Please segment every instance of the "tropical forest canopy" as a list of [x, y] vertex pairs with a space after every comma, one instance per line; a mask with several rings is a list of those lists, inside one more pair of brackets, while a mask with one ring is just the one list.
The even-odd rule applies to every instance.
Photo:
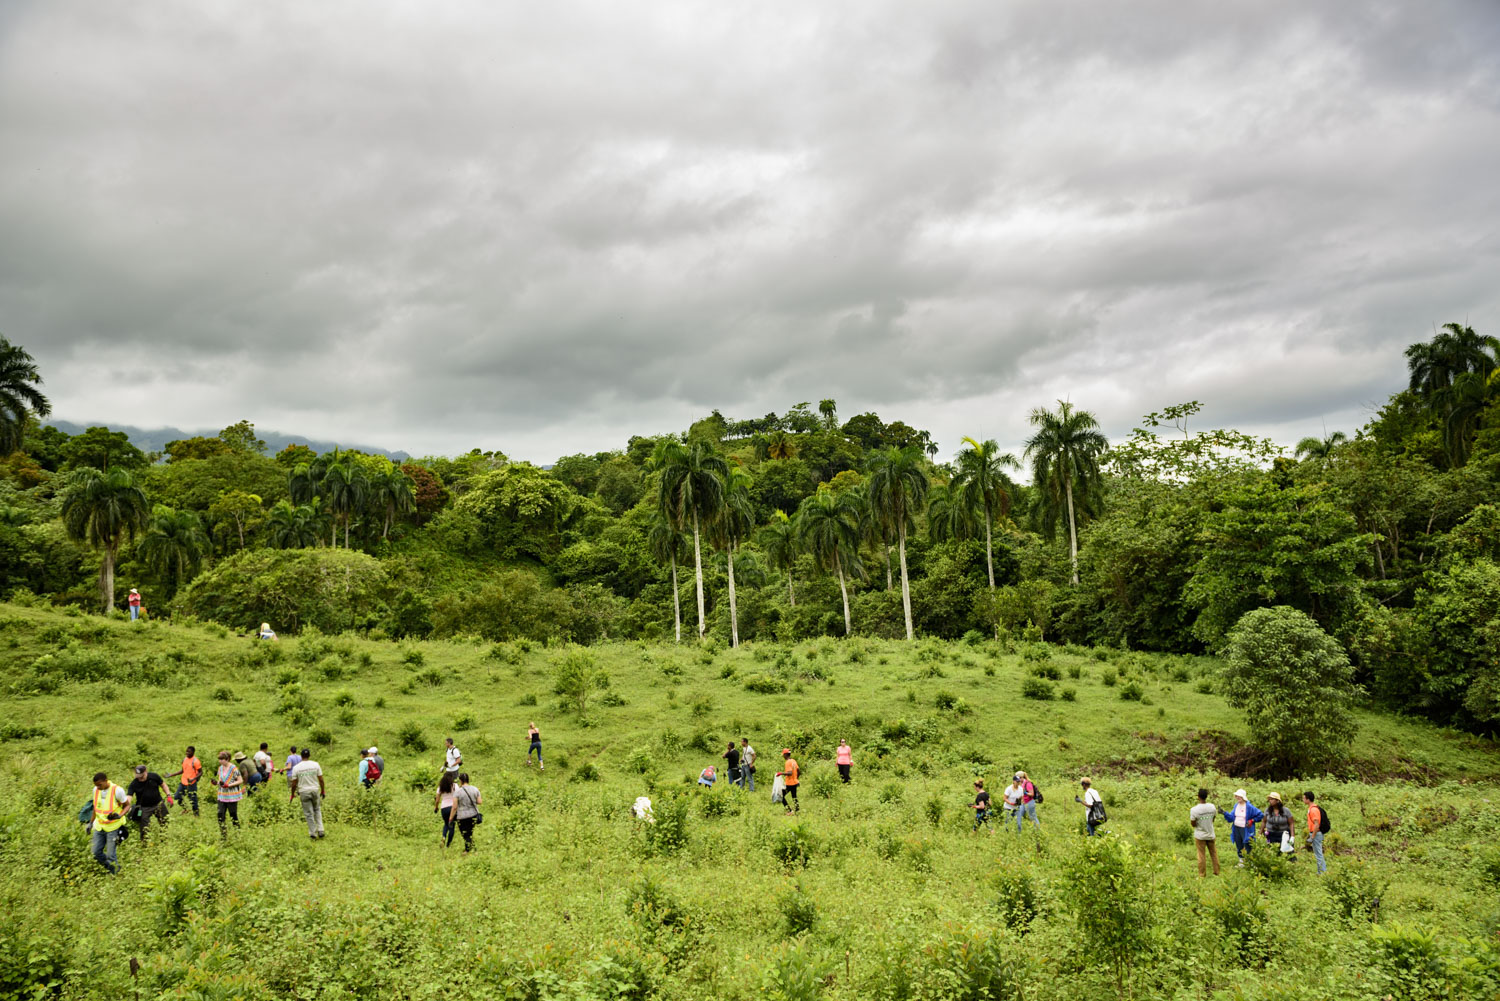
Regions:
[[972, 438], [945, 460], [927, 432], [871, 412], [843, 417], [832, 399], [743, 420], [713, 412], [683, 431], [630, 437], [617, 451], [561, 456], [547, 469], [481, 450], [396, 463], [384, 456], [292, 446], [270, 455], [248, 421], [147, 454], [105, 426], [71, 436], [44, 422], [50, 411], [37, 367], [22, 347], [0, 342], [0, 599], [113, 610], [135, 586], [151, 616], [192, 615], [246, 630], [265, 620], [286, 633], [309, 627], [395, 638], [470, 635], [495, 640], [690, 639], [711, 634], [725, 642], [855, 635], [886, 637], [989, 635], [1178, 652], [1219, 652], [1243, 615], [1282, 605], [1304, 612], [1345, 649], [1366, 692], [1391, 706], [1476, 730], [1494, 731], [1500, 707], [1500, 342], [1455, 323], [1406, 352], [1410, 379], [1352, 436], [1307, 437], [1291, 452], [1231, 429], [1198, 428], [1198, 402], [1163, 406], [1123, 440], [1108, 441], [1083, 404], [1040, 405], [1030, 414], [1031, 436], [1017, 455]]

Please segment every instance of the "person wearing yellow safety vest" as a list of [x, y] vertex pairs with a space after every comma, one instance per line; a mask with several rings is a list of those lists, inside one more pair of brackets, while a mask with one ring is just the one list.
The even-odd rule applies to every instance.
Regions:
[[121, 828], [125, 825], [130, 798], [123, 789], [109, 781], [106, 772], [95, 773], [94, 780], [92, 835], [92, 852], [97, 861], [111, 874], [119, 872], [116, 865], [116, 849], [121, 833]]

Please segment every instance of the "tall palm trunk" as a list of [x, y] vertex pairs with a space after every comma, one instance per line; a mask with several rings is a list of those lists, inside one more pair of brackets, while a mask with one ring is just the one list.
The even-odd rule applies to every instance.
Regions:
[[681, 624], [680, 595], [675, 552], [671, 556], [671, 573], [674, 607], [675, 641], [680, 645], [682, 628]]
[[1071, 575], [1071, 583], [1075, 586], [1079, 584], [1078, 569], [1078, 551], [1076, 525], [1072, 490], [1071, 485], [1071, 478], [1064, 478], [1069, 524]]
[[911, 603], [904, 540], [905, 542], [904, 515], [898, 525], [898, 547], [901, 575], [901, 590], [907, 640], [911, 641], [914, 637], [912, 621]]
[[111, 542], [104, 547], [103, 562], [101, 567], [100, 578], [101, 596], [106, 614], [115, 610], [114, 594], [115, 568], [117, 543]]
[[987, 506], [986, 508], [986, 557], [989, 587], [992, 591], [995, 587], [995, 579], [993, 566], [992, 553], [991, 519]]
[[843, 603], [843, 608], [846, 631], [846, 638], [852, 634], [852, 623], [847, 588], [844, 576], [842, 572], [841, 561], [836, 550], [834, 556], [835, 566], [839, 581]]
[[704, 638], [706, 626], [705, 617], [705, 607], [700, 540], [700, 529], [698, 513], [695, 509], [693, 519], [696, 593], [698, 620], [698, 636], [700, 641]]
[[894, 586], [892, 572], [892, 567], [888, 542], [882, 537], [882, 544], [887, 581], [886, 588], [887, 591], [892, 590]]
[[351, 516], [346, 514], [344, 526], [344, 548], [349, 550], [349, 540]]
[[788, 584], [789, 600], [791, 608], [795, 608], [795, 594], [793, 588], [793, 576], [790, 568], [788, 568]]
[[726, 549], [727, 563], [728, 589], [731, 618], [731, 648], [737, 647], [739, 643], [737, 624], [737, 611], [735, 583], [733, 561], [733, 548]]

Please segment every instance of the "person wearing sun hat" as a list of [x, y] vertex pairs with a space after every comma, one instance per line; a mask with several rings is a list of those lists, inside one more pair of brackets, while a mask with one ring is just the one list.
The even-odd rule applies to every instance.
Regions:
[[1248, 793], [1242, 788], [1236, 790], [1234, 794], [1235, 803], [1232, 808], [1223, 812], [1226, 822], [1230, 825], [1232, 838], [1239, 860], [1238, 865], [1243, 866], [1243, 854], [1252, 847], [1255, 836], [1255, 824], [1263, 819], [1265, 814], [1248, 801]]
[[1267, 796], [1268, 805], [1264, 815], [1263, 833], [1268, 843], [1279, 849], [1284, 853], [1290, 854], [1295, 844], [1295, 827], [1292, 815], [1277, 792], [1269, 792]]
[[132, 621], [138, 620], [142, 601], [141, 596], [136, 588], [130, 588], [128, 598], [129, 616]]

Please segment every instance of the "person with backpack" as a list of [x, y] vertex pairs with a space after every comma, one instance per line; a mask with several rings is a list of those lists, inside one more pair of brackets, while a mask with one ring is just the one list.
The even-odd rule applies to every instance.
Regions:
[[110, 874], [117, 874], [117, 845], [124, 835], [122, 829], [126, 822], [130, 799], [125, 790], [110, 782], [105, 772], [100, 771], [93, 777], [92, 816], [90, 827], [92, 833], [91, 850], [94, 857]]
[[448, 736], [445, 740], [445, 762], [444, 771], [456, 779], [462, 768], [462, 755], [452, 738]]
[[1331, 830], [1331, 824], [1326, 810], [1315, 803], [1314, 793], [1310, 790], [1304, 792], [1302, 797], [1307, 807], [1306, 824], [1306, 838], [1315, 858], [1318, 874], [1325, 874], [1326, 866], [1323, 848], [1325, 834]]
[[275, 772], [274, 761], [269, 751], [267, 742], [261, 742], [258, 749], [253, 756], [254, 765], [260, 776], [262, 782], [269, 780]]
[[1216, 833], [1214, 827], [1214, 819], [1218, 812], [1217, 807], [1208, 801], [1209, 791], [1205, 788], [1200, 788], [1197, 793], [1198, 803], [1190, 809], [1189, 817], [1198, 857], [1198, 870], [1200, 878], [1206, 877], [1206, 857], [1211, 859], [1213, 872], [1216, 876], [1220, 875], [1220, 867], [1216, 847]]
[[701, 771], [698, 779], [697, 784], [711, 788], [714, 784], [716, 780], [716, 771], [714, 766], [710, 764]]
[[1017, 779], [1021, 784], [1023, 792], [1023, 798], [1017, 816], [1018, 833], [1027, 817], [1031, 819], [1036, 829], [1040, 831], [1041, 827], [1037, 812], [1037, 805], [1041, 803], [1043, 799], [1042, 794], [1030, 779], [1024, 770], [1016, 773]]
[[1268, 805], [1265, 811], [1263, 833], [1268, 843], [1277, 848], [1284, 854], [1292, 854], [1295, 846], [1295, 826], [1293, 817], [1280, 798], [1279, 793], [1271, 792], [1267, 794]]
[[981, 825], [985, 825], [989, 834], [993, 836], [993, 828], [989, 826], [991, 799], [989, 792], [984, 788], [984, 779], [976, 778], [973, 783], [974, 789], [974, 801], [968, 806], [975, 811], [971, 833], [976, 833]]
[[1094, 836], [1098, 828], [1108, 821], [1101, 795], [1092, 786], [1090, 778], [1084, 777], [1080, 783], [1084, 790], [1082, 798], [1075, 796], [1075, 802], [1082, 804], [1085, 808], [1085, 819], [1087, 836]]
[[469, 784], [469, 775], [462, 771], [457, 778], [457, 783], [454, 789], [454, 807], [459, 831], [465, 843], [464, 852], [469, 853], [473, 846], [473, 832], [475, 825], [483, 821], [479, 808], [482, 802], [481, 792], [476, 787]]
[[301, 752], [298, 762], [287, 775], [292, 800], [299, 800], [311, 840], [321, 840], [326, 835], [322, 814], [322, 803], [326, 796], [326, 785], [320, 765], [311, 757], [310, 749], [304, 748]]
[[385, 762], [383, 757], [378, 751], [377, 746], [370, 746], [369, 752], [372, 762], [382, 777], [385, 771]]
[[1239, 867], [1244, 867], [1243, 854], [1251, 849], [1255, 836], [1255, 824], [1264, 818], [1264, 814], [1249, 801], [1245, 789], [1239, 789], [1234, 792], [1235, 804], [1231, 809], [1223, 812], [1224, 819], [1231, 825], [1232, 841], [1236, 849]]
[[360, 781], [366, 790], [372, 788], [379, 780], [383, 773], [367, 749], [361, 751], [361, 759], [359, 769]]

